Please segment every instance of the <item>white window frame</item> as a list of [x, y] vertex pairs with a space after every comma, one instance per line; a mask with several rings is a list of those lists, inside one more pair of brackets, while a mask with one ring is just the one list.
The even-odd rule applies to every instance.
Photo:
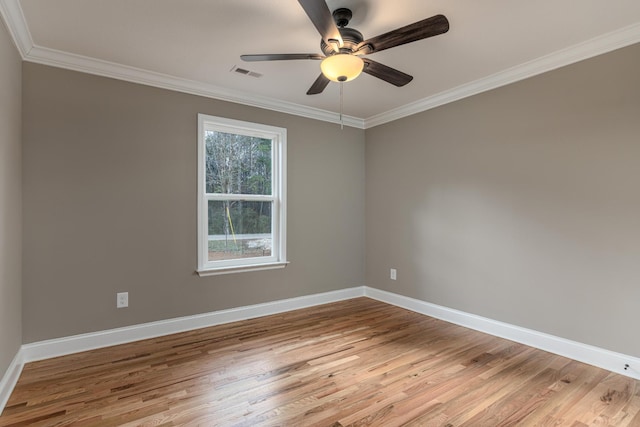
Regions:
[[[286, 129], [277, 127], [236, 120], [202, 114], [198, 114], [198, 245], [198, 264], [197, 273], [202, 276], [240, 272], [283, 268], [287, 265], [286, 251]], [[211, 130], [272, 140], [272, 195], [254, 195], [216, 194], [206, 193], [206, 174], [205, 167], [206, 155], [205, 132]], [[272, 251], [269, 257], [244, 258], [216, 261], [208, 261], [208, 204], [209, 200], [232, 200], [263, 201], [267, 200], [273, 202], [272, 209]]]

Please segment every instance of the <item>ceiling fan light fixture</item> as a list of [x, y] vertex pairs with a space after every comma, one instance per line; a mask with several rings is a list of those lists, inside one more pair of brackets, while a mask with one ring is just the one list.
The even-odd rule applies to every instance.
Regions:
[[364, 62], [360, 57], [348, 54], [336, 54], [325, 58], [321, 63], [321, 70], [325, 77], [334, 82], [344, 82], [353, 80], [360, 75], [364, 67]]

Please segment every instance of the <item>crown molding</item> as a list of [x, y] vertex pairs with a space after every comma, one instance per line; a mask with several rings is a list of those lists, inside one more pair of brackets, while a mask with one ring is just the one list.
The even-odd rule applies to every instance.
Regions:
[[[231, 90], [214, 85], [177, 77], [89, 57], [39, 46], [34, 43], [28, 28], [19, 0], [0, 0], [0, 13], [24, 61], [42, 64], [95, 75], [196, 95], [246, 105], [337, 124], [341, 123], [339, 114], [329, 111], [271, 98], [258, 96], [240, 91]], [[343, 115], [342, 123], [346, 126], [364, 129], [364, 119]]]
[[[322, 121], [339, 124], [340, 120], [338, 113], [289, 102], [224, 88], [217, 86], [106, 61], [34, 45], [19, 0], [0, 0], [0, 13], [23, 59], [27, 61], [131, 82], [270, 110]], [[343, 121], [346, 126], [362, 129], [367, 129], [425, 111], [452, 102], [500, 87], [633, 44], [640, 42], [640, 22], [575, 45], [511, 68], [367, 118], [344, 116]]]
[[[27, 61], [120, 80], [206, 97], [289, 114], [332, 123], [340, 124], [340, 119], [337, 113], [266, 97], [262, 97], [213, 85], [186, 79], [97, 59], [34, 45], [25, 59]], [[346, 115], [342, 117], [344, 125], [364, 129], [364, 120]]]
[[337, 113], [289, 102], [228, 89], [213, 85], [107, 61], [35, 45], [32, 38], [23, 12], [19, 0], [0, 0], [0, 14], [23, 60], [35, 63], [146, 85], [184, 93], [216, 99], [293, 115], [356, 128], [364, 129], [364, 119], [346, 115], [342, 115], [342, 121]]
[[364, 124], [365, 129], [370, 128], [431, 109], [446, 104], [541, 74], [565, 66], [640, 42], [640, 22], [555, 52], [475, 81], [454, 88], [382, 113], [365, 119]]
[[18, 0], [0, 0], [0, 15], [3, 19], [9, 32], [10, 33], [19, 52], [24, 61], [34, 44], [27, 26], [25, 18], [22, 9]]

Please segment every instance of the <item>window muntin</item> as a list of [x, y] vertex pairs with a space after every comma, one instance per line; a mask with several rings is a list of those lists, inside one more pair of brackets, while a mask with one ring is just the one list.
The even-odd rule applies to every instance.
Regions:
[[286, 263], [286, 201], [285, 197], [286, 181], [286, 129], [199, 114], [198, 148], [199, 165], [198, 242], [198, 272], [202, 275], [254, 269], [283, 267]]

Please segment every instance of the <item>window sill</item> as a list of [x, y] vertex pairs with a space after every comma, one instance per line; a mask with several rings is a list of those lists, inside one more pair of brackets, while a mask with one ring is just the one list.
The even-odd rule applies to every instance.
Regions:
[[243, 265], [235, 266], [223, 267], [212, 269], [208, 269], [196, 270], [196, 273], [201, 277], [226, 274], [266, 270], [281, 269], [285, 267], [290, 262], [286, 261], [284, 262], [279, 262], [269, 263], [250, 265]]

